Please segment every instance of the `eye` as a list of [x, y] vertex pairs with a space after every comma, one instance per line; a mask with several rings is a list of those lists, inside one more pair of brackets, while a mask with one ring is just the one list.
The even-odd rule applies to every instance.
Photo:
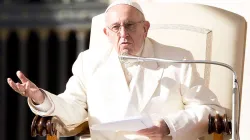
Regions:
[[130, 23], [129, 23], [124, 26], [128, 29], [132, 29], [134, 26], [134, 24]]
[[110, 28], [114, 31], [118, 31], [120, 27], [120, 25], [114, 25]]

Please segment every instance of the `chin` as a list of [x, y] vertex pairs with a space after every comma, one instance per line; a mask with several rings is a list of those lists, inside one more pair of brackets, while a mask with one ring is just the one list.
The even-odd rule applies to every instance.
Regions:
[[131, 50], [127, 48], [122, 48], [124, 49], [120, 50], [120, 54], [126, 53], [127, 54], [131, 54]]

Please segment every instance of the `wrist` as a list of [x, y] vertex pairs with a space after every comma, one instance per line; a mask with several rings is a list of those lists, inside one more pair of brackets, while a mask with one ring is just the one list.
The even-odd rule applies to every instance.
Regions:
[[43, 103], [45, 99], [45, 94], [40, 88], [38, 92], [40, 91], [41, 92], [37, 94], [39, 94], [37, 99], [32, 99], [34, 98], [31, 99], [33, 104], [35, 105], [39, 105]]
[[45, 99], [45, 98], [41, 100], [37, 100], [31, 99], [31, 100], [34, 105], [39, 105], [43, 103]]

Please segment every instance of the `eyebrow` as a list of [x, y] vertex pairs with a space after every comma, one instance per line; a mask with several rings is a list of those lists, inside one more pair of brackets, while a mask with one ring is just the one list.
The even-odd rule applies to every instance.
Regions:
[[111, 26], [116, 25], [121, 23], [118, 22], [114, 22], [116, 23], [112, 23]]
[[[124, 21], [125, 24], [130, 23], [136, 23], [133, 21], [128, 20]], [[112, 25], [121, 24], [119, 23], [121, 22], [116, 22], [114, 23], [110, 24]]]

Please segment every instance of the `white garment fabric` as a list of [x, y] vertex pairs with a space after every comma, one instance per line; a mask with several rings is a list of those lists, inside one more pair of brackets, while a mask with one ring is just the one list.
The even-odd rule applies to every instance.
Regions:
[[[124, 72], [124, 74], [126, 78], [127, 83], [131, 90], [132, 87], [130, 87], [130, 83], [133, 77], [135, 77], [136, 72], [137, 74], [138, 68], [138, 63], [123, 63], [121, 64]], [[39, 105], [30, 104], [33, 106], [33, 107], [42, 112], [44, 112], [48, 111], [51, 107], [52, 106], [48, 99], [48, 98], [45, 93], [45, 99], [43, 103]], [[136, 55], [137, 56], [141, 56], [142, 50], [143, 52], [144, 45], [143, 43], [143, 45], [139, 51]]]
[[[130, 90], [132, 90], [133, 87], [130, 84], [131, 81], [133, 77], [135, 77], [138, 70], [138, 64], [133, 64], [128, 66], [124, 66], [124, 64], [122, 64], [122, 69], [123, 67], [124, 74], [126, 78], [126, 80]], [[30, 106], [32, 106], [38, 110], [42, 112], [46, 112], [47, 111], [51, 108], [52, 105], [48, 99], [48, 98], [45, 93], [45, 99], [43, 103], [39, 105], [30, 104], [32, 105]]]
[[125, 75], [128, 86], [130, 86], [131, 81], [133, 78], [133, 76], [134, 78], [136, 73], [138, 70], [138, 65], [132, 65], [128, 67], [124, 66], [124, 64], [122, 64], [123, 72], [124, 70], [124, 75]]
[[[88, 117], [89, 126], [120, 120], [135, 116], [155, 114], [164, 119], [170, 129], [171, 137], [166, 136], [165, 140], [182, 140], [186, 139], [191, 140], [195, 140], [199, 137], [207, 133], [208, 116], [210, 112], [213, 116], [216, 111], [223, 113], [225, 112], [220, 106], [216, 97], [211, 91], [203, 86], [203, 81], [199, 76], [193, 64], [167, 64], [155, 62], [144, 62], [138, 65], [138, 70], [130, 84], [133, 88], [129, 88], [120, 62], [118, 58], [118, 54], [113, 50], [108, 49], [104, 52], [97, 52], [90, 49], [81, 53], [75, 62], [72, 69], [73, 75], [69, 80], [67, 84], [66, 89], [63, 93], [57, 96], [47, 91], [43, 90], [52, 106], [48, 111], [44, 112], [38, 110], [32, 105], [32, 101], [28, 98], [28, 103], [32, 111], [36, 114], [42, 116], [57, 116], [65, 125], [69, 131], [84, 122]], [[188, 59], [192, 59], [190, 52], [182, 49], [168, 46], [164, 46], [147, 37], [145, 43], [142, 53], [142, 57], [149, 57], [167, 59], [173, 59], [180, 60], [184, 58]], [[115, 132], [95, 132], [91, 131], [91, 139], [102, 139], [104, 136], [111, 140], [115, 139], [120, 140], [126, 139], [126, 135], [119, 134]]]
[[47, 112], [52, 106], [52, 105], [47, 96], [46, 95], [45, 93], [45, 99], [43, 103], [39, 105], [35, 105], [32, 103], [31, 105], [36, 109], [42, 112]]
[[[125, 77], [126, 77], [127, 83], [130, 89], [132, 88], [130, 85], [131, 80], [135, 77], [136, 77], [136, 75], [139, 69], [138, 64], [139, 66], [139, 62], [134, 62], [132, 63], [128, 61], [123, 61], [125, 62], [121, 62], [121, 63]], [[137, 54], [134, 56], [141, 56], [141, 54], [144, 48], [144, 42], [141, 48]]]

